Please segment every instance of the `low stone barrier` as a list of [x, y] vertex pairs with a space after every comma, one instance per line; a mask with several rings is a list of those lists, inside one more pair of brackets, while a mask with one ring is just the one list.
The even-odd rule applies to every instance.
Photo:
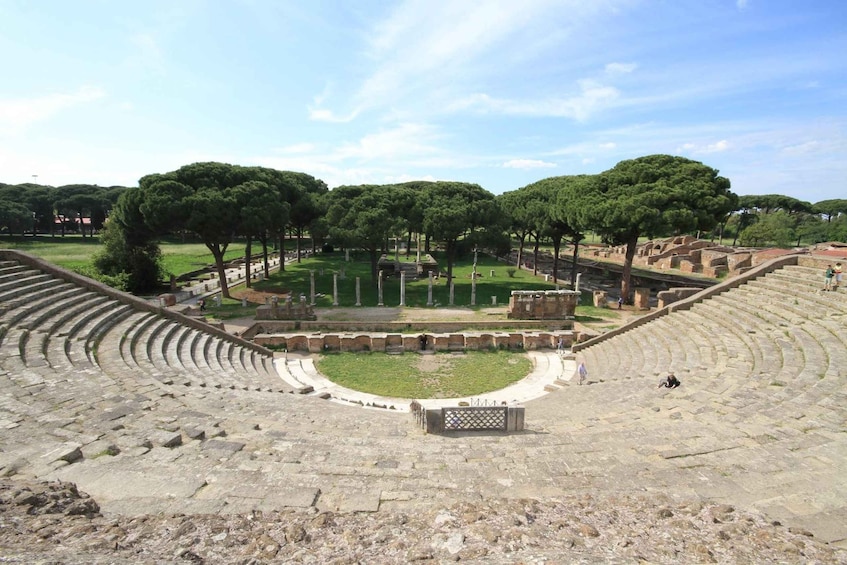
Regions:
[[394, 333], [380, 334], [351, 333], [347, 334], [327, 333], [304, 334], [300, 333], [260, 334], [253, 336], [254, 343], [263, 347], [313, 353], [328, 352], [360, 352], [365, 351], [398, 353], [408, 351], [454, 351], [496, 349], [523, 350], [557, 349], [560, 340], [565, 347], [570, 347], [576, 340], [576, 333], [568, 330], [548, 332], [470, 332], [439, 334], [433, 333], [407, 334]]
[[525, 408], [521, 406], [465, 406], [430, 408], [425, 408], [419, 402], [415, 401], [410, 406], [412, 415], [417, 425], [421, 427], [426, 433], [439, 433], [461, 431], [498, 431], [507, 432], [520, 431], [524, 429]]

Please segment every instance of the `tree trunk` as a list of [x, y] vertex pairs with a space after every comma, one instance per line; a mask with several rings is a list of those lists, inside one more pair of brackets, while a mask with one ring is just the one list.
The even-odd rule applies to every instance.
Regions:
[[539, 247], [540, 243], [538, 235], [536, 235], [535, 238], [533, 257], [533, 275], [537, 277], [538, 269], [538, 261]]
[[223, 259], [226, 248], [226, 246], [221, 247], [220, 244], [205, 243], [207, 247], [211, 252], [215, 260], [216, 267], [219, 278], [221, 290], [221, 294], [223, 298], [230, 298], [230, 296]]
[[516, 266], [520, 269], [522, 265], [521, 265], [525, 243], [525, 234], [522, 234], [519, 238], [519, 245]]
[[285, 230], [283, 229], [279, 234], [279, 272], [281, 273], [285, 271]]
[[263, 266], [264, 276], [266, 280], [270, 275], [269, 272], [268, 247], [268, 236], [267, 232], [263, 232], [260, 237], [260, 241], [262, 245], [263, 251]]
[[296, 237], [296, 250], [297, 264], [301, 263], [301, 235], [302, 235], [301, 231], [298, 227], [295, 231]]
[[559, 254], [561, 246], [562, 237], [558, 236], [553, 238], [554, 249], [553, 266], [553, 280], [554, 284], [558, 284], [558, 270]]
[[371, 268], [371, 277], [372, 283], [375, 287], [378, 283], [378, 250], [374, 247], [369, 248], [369, 253]]
[[252, 285], [251, 281], [252, 259], [252, 236], [248, 235], [245, 250], [245, 261], [246, 287], [250, 289]]
[[578, 261], [578, 255], [579, 243], [580, 239], [574, 238], [573, 242], [574, 246], [574, 249], [572, 257], [571, 282], [571, 286], [572, 290], [576, 290], [576, 281]]
[[631, 296], [631, 278], [632, 264], [637, 246], [638, 236], [634, 235], [628, 240], [626, 246], [625, 261], [623, 267], [621, 286], [621, 295], [623, 298], [625, 303], [630, 304], [632, 303]]

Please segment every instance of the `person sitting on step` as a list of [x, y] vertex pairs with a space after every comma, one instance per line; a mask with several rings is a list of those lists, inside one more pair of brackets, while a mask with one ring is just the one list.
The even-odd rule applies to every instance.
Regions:
[[680, 386], [681, 382], [677, 379], [673, 373], [670, 373], [667, 377], [660, 382], [659, 387], [674, 388]]

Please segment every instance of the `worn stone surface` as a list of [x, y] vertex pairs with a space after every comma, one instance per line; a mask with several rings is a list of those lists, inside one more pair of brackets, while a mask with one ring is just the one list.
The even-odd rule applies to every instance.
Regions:
[[696, 501], [678, 500], [663, 495], [614, 497], [582, 495], [544, 501], [522, 499], [456, 504], [415, 512], [345, 513], [321, 512], [315, 508], [238, 514], [163, 514], [132, 517], [104, 517], [93, 500], [70, 483], [46, 483], [0, 480], [0, 551], [3, 563], [204, 563], [208, 564], [293, 562], [314, 563], [400, 563], [417, 562], [522, 563], [776, 563], [780, 562], [847, 563], [847, 552], [823, 544], [803, 532], [769, 522], [760, 515]]

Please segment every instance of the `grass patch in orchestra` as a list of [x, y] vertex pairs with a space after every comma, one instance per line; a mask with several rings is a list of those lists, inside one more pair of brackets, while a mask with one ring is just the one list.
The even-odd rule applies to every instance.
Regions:
[[354, 390], [382, 396], [415, 399], [465, 397], [501, 389], [522, 379], [532, 370], [532, 363], [525, 353], [499, 350], [490, 352], [474, 351], [463, 353], [438, 353], [431, 355], [420, 355], [416, 353], [393, 355], [382, 353], [335, 353], [323, 354], [317, 359], [316, 366], [321, 373], [335, 383]]

